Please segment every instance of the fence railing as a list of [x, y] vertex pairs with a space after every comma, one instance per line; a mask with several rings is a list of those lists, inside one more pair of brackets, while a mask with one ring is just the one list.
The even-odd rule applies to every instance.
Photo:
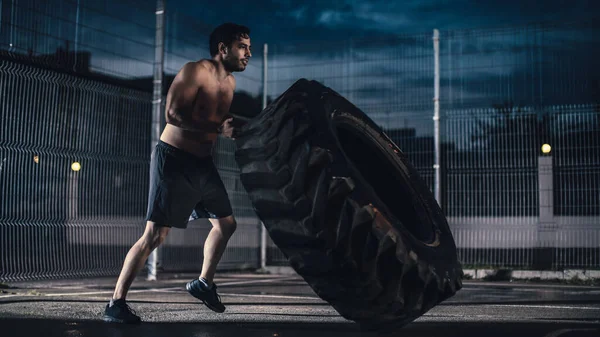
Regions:
[[[504, 28], [439, 32], [441, 180], [437, 182], [434, 168], [435, 138], [433, 123], [434, 53], [432, 33], [327, 43], [270, 45], [266, 65], [261, 62], [262, 41], [253, 39], [255, 55], [246, 72], [237, 74], [238, 90], [233, 108], [261, 107], [263, 67], [267, 67], [268, 97], [275, 98], [300, 77], [318, 80], [334, 89], [371, 116], [405, 152], [430, 187], [440, 184], [442, 205], [455, 236], [461, 260], [465, 265], [548, 269], [600, 267], [600, 134], [599, 69], [593, 65], [600, 55], [598, 20]], [[0, 113], [2, 117], [0, 144], [0, 280], [117, 275], [129, 246], [141, 235], [147, 200], [148, 167], [152, 140], [152, 82], [155, 41], [155, 4], [131, 2], [48, 1], [41, 5], [28, 1], [6, 0], [0, 8]], [[261, 225], [239, 180], [232, 142], [220, 138], [215, 149], [215, 161], [229, 192], [239, 226], [218, 268], [256, 268], [260, 266]], [[207, 56], [209, 27], [167, 7], [164, 46], [164, 91], [182, 64]], [[210, 227], [207, 221], [193, 221], [187, 230], [173, 230], [159, 251], [160, 268], [171, 271], [200, 270], [202, 258], [202, 245]], [[267, 265], [288, 265], [284, 257], [269, 239]], [[134, 16], [123, 16], [122, 8], [136, 8]], [[552, 146], [549, 155], [539, 151], [544, 142]]]
[[[117, 275], [128, 250], [143, 232], [147, 200], [149, 163], [152, 145], [152, 84], [155, 7], [128, 2], [50, 1], [43, 4], [8, 0], [0, 8], [0, 112], [2, 119], [0, 138], [0, 280]], [[219, 265], [219, 269], [259, 268], [260, 224], [239, 181], [231, 141], [220, 138], [214, 152], [215, 162], [230, 194], [238, 227]], [[209, 229], [209, 221], [193, 221], [186, 231], [174, 229], [159, 250], [159, 269], [171, 271], [200, 271], [203, 256], [202, 246]], [[200, 48], [173, 62], [171, 50], [166, 47], [170, 66], [166, 68], [165, 90], [179, 67], [196, 56], [205, 56]], [[123, 17], [119, 8], [135, 6], [135, 17]]]
[[2, 162], [0, 170], [0, 230], [2, 234], [2, 278], [65, 275], [71, 276], [110, 273], [120, 266], [115, 257], [123, 254], [125, 241], [141, 230], [140, 223], [146, 208], [149, 153], [148, 149], [150, 121], [147, 117], [150, 105], [150, 94], [130, 89], [6, 60], [0, 60], [0, 81], [2, 125], [0, 148]]
[[[277, 96], [299, 77], [309, 77], [333, 88], [361, 109], [383, 128], [408, 156], [433, 192], [435, 183], [441, 188], [441, 205], [455, 234], [460, 258], [465, 265], [532, 268], [600, 268], [600, 202], [599, 140], [592, 134], [600, 134], [600, 86], [596, 80], [600, 75], [594, 60], [600, 55], [599, 40], [600, 26], [597, 19], [577, 22], [550, 23], [498, 29], [480, 29], [439, 32], [441, 132], [437, 135], [440, 139], [441, 179], [435, 182], [434, 73], [434, 48], [433, 33], [378, 39], [344, 41], [338, 44], [311, 43], [269, 47], [269, 95]], [[285, 264], [285, 260], [271, 242], [271, 264]], [[552, 146], [549, 154], [541, 153], [543, 143]]]

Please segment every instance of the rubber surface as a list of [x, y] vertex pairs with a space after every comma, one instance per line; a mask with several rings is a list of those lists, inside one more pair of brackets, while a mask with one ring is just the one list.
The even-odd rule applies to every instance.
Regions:
[[295, 271], [304, 278], [317, 295], [332, 305], [343, 317], [358, 322], [365, 329], [389, 330], [404, 326], [454, 294], [462, 287], [462, 269], [457, 259], [455, 243], [445, 218], [430, 191], [401, 151], [370, 118], [340, 95], [317, 82], [300, 79], [241, 129], [236, 140], [236, 159], [241, 171], [241, 181], [271, 238], [288, 259]]

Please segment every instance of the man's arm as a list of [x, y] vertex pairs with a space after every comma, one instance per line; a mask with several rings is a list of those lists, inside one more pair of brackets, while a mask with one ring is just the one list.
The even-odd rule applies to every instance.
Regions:
[[193, 115], [194, 103], [204, 80], [208, 74], [208, 71], [203, 64], [196, 63], [187, 63], [175, 78], [169, 90], [168, 97], [169, 105], [167, 108], [167, 122], [185, 130], [196, 131], [215, 132], [218, 126], [211, 122], [204, 120], [194, 120]]

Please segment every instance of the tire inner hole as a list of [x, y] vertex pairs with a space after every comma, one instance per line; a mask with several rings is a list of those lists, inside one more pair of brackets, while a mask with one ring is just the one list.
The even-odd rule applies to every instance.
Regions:
[[345, 154], [363, 177], [371, 186], [380, 199], [409, 232], [417, 239], [426, 243], [431, 243], [436, 237], [429, 219], [421, 219], [415, 209], [415, 201], [411, 195], [407, 186], [408, 182], [403, 181], [402, 175], [398, 173], [391, 156], [396, 156], [392, 152], [388, 153], [380, 148], [388, 144], [378, 145], [375, 140], [361, 132], [358, 128], [354, 127], [347, 122], [338, 121], [334, 122], [339, 141]]

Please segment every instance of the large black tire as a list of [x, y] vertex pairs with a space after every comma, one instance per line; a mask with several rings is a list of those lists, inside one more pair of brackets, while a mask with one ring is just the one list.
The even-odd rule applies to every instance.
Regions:
[[304, 278], [317, 295], [332, 305], [343, 317], [358, 322], [365, 329], [400, 327], [414, 320], [442, 301], [455, 294], [462, 286], [462, 269], [457, 259], [455, 243], [447, 222], [432, 194], [402, 152], [371, 119], [337, 93], [317, 82], [300, 79], [241, 129], [236, 139], [236, 159], [241, 171], [241, 182], [248, 193], [257, 214], [268, 230], [270, 237], [288, 259], [294, 270]]

